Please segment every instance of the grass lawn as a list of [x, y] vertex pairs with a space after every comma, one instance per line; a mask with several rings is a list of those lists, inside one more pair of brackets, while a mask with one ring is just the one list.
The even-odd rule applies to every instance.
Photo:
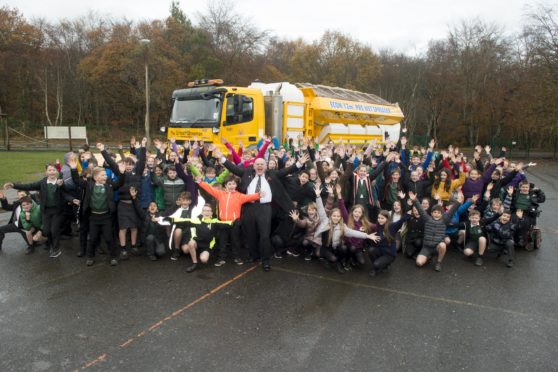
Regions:
[[57, 158], [63, 163], [63, 156], [65, 152], [61, 151], [61, 152], [54, 151], [50, 152], [19, 152], [11, 151], [9, 152], [0, 152], [0, 187], [7, 182], [29, 182], [38, 180], [44, 176], [45, 165], [48, 163], [54, 163]]

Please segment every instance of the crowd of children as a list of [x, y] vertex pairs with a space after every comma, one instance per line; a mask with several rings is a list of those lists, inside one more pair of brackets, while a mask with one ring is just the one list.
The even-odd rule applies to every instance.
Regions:
[[72, 234], [72, 225], [77, 226], [80, 235], [78, 257], [85, 257], [86, 266], [94, 265], [96, 254], [108, 252], [111, 265], [143, 253], [152, 261], [169, 255], [171, 260], [188, 260], [187, 273], [195, 270], [215, 255], [214, 266], [260, 261], [265, 272], [270, 270], [270, 257], [281, 259], [285, 254], [309, 261], [318, 260], [342, 274], [356, 267], [369, 268], [372, 277], [388, 270], [398, 255], [414, 260], [419, 268], [431, 261], [433, 269], [440, 272], [446, 251], [453, 249], [470, 258], [475, 265], [482, 266], [484, 257], [489, 254], [502, 258], [507, 267], [513, 267], [516, 248], [531, 250], [541, 247], [541, 235], [536, 226], [540, 203], [545, 201], [545, 193], [527, 180], [525, 169], [536, 164], [517, 163], [506, 159], [505, 148], [494, 158], [489, 147], [476, 146], [471, 160], [453, 146], [438, 150], [433, 139], [426, 148], [409, 146], [404, 134], [398, 142], [370, 143], [363, 145], [336, 143], [318, 144], [309, 138], [286, 139], [282, 145], [276, 138], [263, 138], [254, 151], [223, 141], [229, 156], [224, 156], [218, 146], [193, 139], [179, 146], [173, 138], [168, 141], [154, 140], [151, 148], [145, 138], [139, 143], [132, 137], [129, 153], [125, 153], [121, 145], [113, 154], [101, 143], [96, 146], [101, 156], [96, 158], [88, 146], [66, 154], [63, 165], [58, 161], [47, 165], [44, 179], [31, 183], [7, 183], [3, 187], [18, 189], [17, 200], [10, 204], [0, 191], [2, 209], [13, 211], [9, 223], [0, 227], [0, 248], [6, 233], [19, 233], [27, 244], [26, 254], [33, 253], [36, 246], [44, 244], [52, 259], [61, 255], [60, 241], [63, 236]]

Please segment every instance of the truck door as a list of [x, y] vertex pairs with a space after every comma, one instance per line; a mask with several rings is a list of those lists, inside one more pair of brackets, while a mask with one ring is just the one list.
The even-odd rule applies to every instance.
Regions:
[[255, 102], [255, 97], [248, 95], [229, 93], [226, 98], [226, 103], [224, 109], [225, 112], [223, 116], [224, 120], [222, 126], [222, 136], [228, 140], [232, 144], [237, 144], [240, 140], [245, 147], [256, 143], [263, 134], [258, 134], [258, 128], [257, 117], [254, 112]]

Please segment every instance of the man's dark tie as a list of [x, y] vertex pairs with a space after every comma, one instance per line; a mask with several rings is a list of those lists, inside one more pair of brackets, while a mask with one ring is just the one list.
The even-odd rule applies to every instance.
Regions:
[[259, 193], [261, 189], [261, 177], [262, 176], [258, 175], [258, 178], [255, 190], [255, 193]]

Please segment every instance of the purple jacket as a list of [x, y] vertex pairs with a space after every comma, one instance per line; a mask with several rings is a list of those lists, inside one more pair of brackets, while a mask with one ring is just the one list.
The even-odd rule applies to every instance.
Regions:
[[190, 192], [192, 197], [192, 204], [193, 206], [197, 205], [198, 201], [198, 186], [195, 182], [192, 176], [188, 174], [186, 174], [181, 164], [177, 164], [176, 166], [177, 176], [184, 181], [186, 191]]
[[475, 195], [478, 195], [482, 197], [483, 191], [486, 184], [491, 180], [491, 176], [496, 167], [496, 164], [491, 164], [484, 172], [482, 176], [478, 180], [474, 181], [469, 178], [468, 177], [462, 187], [462, 191], [466, 200], [471, 198]]

